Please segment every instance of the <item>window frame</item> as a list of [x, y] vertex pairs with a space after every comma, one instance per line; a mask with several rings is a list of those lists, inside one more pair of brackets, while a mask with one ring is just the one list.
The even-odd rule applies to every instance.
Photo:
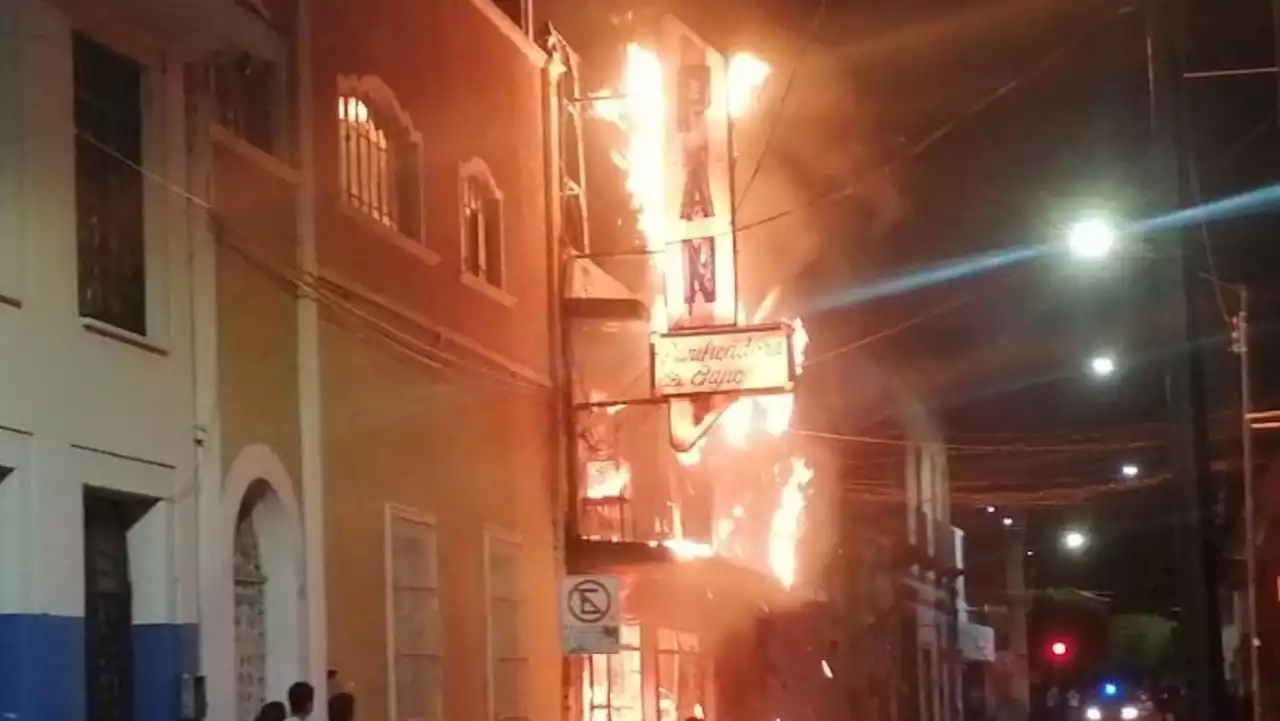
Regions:
[[[526, 560], [526, 549], [521, 535], [486, 524], [484, 531], [484, 553], [483, 562], [485, 602], [486, 646], [486, 672], [487, 720], [492, 721], [528, 721], [531, 717], [526, 698], [521, 700], [521, 715], [500, 717], [497, 705], [497, 670], [501, 662], [522, 662], [526, 681], [532, 664], [524, 637], [524, 615], [528, 609], [528, 598], [524, 587], [522, 571]], [[493, 561], [495, 549], [499, 544], [515, 550], [517, 563], [517, 597], [501, 599], [515, 603], [520, 612], [517, 618], [516, 628], [520, 636], [520, 655], [500, 658], [496, 655], [494, 629], [494, 604]], [[522, 694], [528, 689], [527, 684], [521, 684]]]
[[[460, 258], [461, 273], [474, 284], [505, 294], [510, 284], [507, 259], [507, 233], [505, 196], [487, 163], [481, 158], [473, 157], [459, 164], [458, 175], [458, 199]], [[469, 202], [469, 186], [473, 183], [478, 183], [487, 195], [481, 199], [495, 201], [498, 209], [497, 228], [497, 282], [490, 276], [488, 262], [489, 249], [488, 242], [490, 235], [486, 232], [487, 224], [482, 227], [483, 236], [478, 248], [477, 271], [473, 272], [470, 266], [468, 222], [471, 209]]]
[[[86, 328], [149, 349], [164, 336], [166, 316], [163, 311], [164, 264], [165, 255], [160, 244], [165, 233], [156, 224], [165, 217], [165, 199], [157, 193], [145, 177], [152, 168], [163, 168], [166, 157], [158, 136], [166, 132], [168, 117], [161, 111], [168, 87], [165, 74], [146, 59], [93, 32], [78, 27], [69, 32], [72, 93], [71, 139], [73, 162], [71, 181], [72, 213], [76, 226], [75, 274], [77, 295], [76, 308], [77, 317]], [[81, 146], [83, 142], [128, 168], [129, 173], [138, 173], [139, 192], [138, 222], [141, 275], [142, 328], [134, 328], [91, 314], [93, 309], [85, 306], [83, 292], [85, 257], [81, 248]], [[82, 129], [76, 109], [82, 91], [74, 70], [76, 50], [81, 42], [119, 58], [136, 68], [138, 87], [138, 158], [126, 158], [109, 145], [109, 140], [93, 137]]]
[[[442, 721], [444, 717], [444, 671], [446, 645], [442, 637], [443, 627], [439, 541], [439, 527], [434, 517], [404, 506], [389, 503], [384, 506], [384, 580], [383, 585], [386, 622], [386, 643], [389, 717], [393, 721]], [[398, 643], [395, 595], [400, 586], [396, 582], [393, 544], [397, 522], [427, 529], [431, 543], [430, 560], [434, 585], [422, 589], [434, 591], [437, 630], [441, 633], [436, 639], [437, 645], [434, 653], [411, 654], [437, 659], [439, 665], [440, 675], [436, 698], [436, 716], [432, 718], [406, 717], [401, 715], [399, 707], [399, 661], [402, 655]]]
[[[656, 631], [657, 641], [655, 645], [655, 694], [664, 689], [663, 682], [669, 680], [673, 684], [666, 690], [674, 696], [676, 707], [673, 713], [675, 721], [697, 715], [691, 711], [687, 716], [681, 714], [681, 702], [680, 669], [690, 662], [698, 671], [699, 687], [697, 691], [699, 698], [694, 704], [705, 711], [707, 704], [708, 679], [711, 675], [707, 656], [702, 649], [702, 640], [698, 633], [658, 627]], [[664, 679], [663, 666], [663, 659], [673, 659], [675, 676], [671, 679]], [[657, 698], [657, 719], [661, 721], [662, 717], [661, 699], [660, 694]], [[693, 644], [685, 645], [691, 639]], [[674, 645], [667, 642], [674, 640]]]
[[[343, 213], [378, 235], [409, 251], [431, 266], [437, 264], [441, 257], [428, 247], [426, 229], [426, 181], [423, 150], [423, 137], [389, 86], [376, 75], [338, 75], [336, 85], [336, 92], [330, 105], [333, 109], [335, 160], [332, 179], [340, 198], [337, 204]], [[372, 113], [392, 127], [380, 128], [383, 132], [394, 131], [402, 135], [398, 150], [407, 152], [408, 157], [400, 158], [396, 148], [392, 146], [390, 154], [398, 167], [412, 167], [416, 191], [411, 194], [416, 200], [416, 220], [408, 225], [412, 235], [405, 232], [401, 223], [386, 223], [350, 201], [343, 179], [343, 125], [336, 112], [342, 100], [349, 97], [359, 99]]]

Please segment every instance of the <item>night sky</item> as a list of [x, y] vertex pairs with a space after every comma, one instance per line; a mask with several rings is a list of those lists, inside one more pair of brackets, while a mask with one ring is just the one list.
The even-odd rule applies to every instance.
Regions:
[[[776, 68], [760, 110], [771, 142], [762, 156], [745, 153], [738, 162], [794, 179], [782, 211], [818, 198], [838, 198], [788, 215], [796, 229], [739, 238], [745, 254], [770, 246], [762, 264], [804, 268], [791, 285], [813, 337], [800, 411], [815, 430], [844, 435], [891, 434], [883, 403], [868, 402], [888, 377], [914, 388], [938, 416], [950, 449], [957, 524], [970, 530], [970, 559], [992, 558], [999, 517], [1007, 511], [1026, 523], [1036, 556], [1029, 564], [1032, 584], [1107, 591], [1117, 609], [1168, 612], [1176, 595], [1172, 495], [1158, 480], [1167, 473], [1162, 325], [1168, 310], [1156, 293], [1153, 253], [1131, 254], [1092, 267], [1054, 253], [906, 290], [924, 269], [955, 268], [974, 257], [1060, 242], [1068, 222], [1090, 212], [1137, 220], [1149, 213], [1147, 88], [1142, 12], [1123, 0], [827, 0], [775, 0], [629, 3], [604, 0], [560, 16], [593, 31], [569, 31], [570, 40], [586, 48], [600, 28], [634, 11], [672, 10], [721, 50], [756, 49]], [[1280, 172], [1276, 76], [1191, 81], [1185, 102], [1202, 198], [1219, 198], [1274, 183]], [[1274, 212], [1207, 225], [1197, 261], [1226, 281], [1251, 284], [1257, 408], [1280, 407], [1280, 335], [1275, 331], [1280, 302], [1280, 226]], [[1189, 70], [1217, 70], [1273, 65], [1275, 54], [1268, 0], [1199, 1], [1189, 30]], [[1218, 480], [1229, 490], [1238, 486], [1238, 378], [1219, 301], [1208, 282], [1197, 288]], [[893, 444], [829, 440], [829, 452], [866, 468], [901, 458]], [[1068, 524], [1089, 529], [1095, 541], [1087, 558], [1066, 558], [1055, 549], [1059, 531]], [[1102, 348], [1114, 352], [1122, 369], [1103, 383], [1084, 372], [1088, 357]], [[1151, 488], [1117, 491], [1114, 481], [1123, 462], [1139, 463]], [[1040, 503], [1026, 508], [1001, 503], [1007, 491], [1040, 493]], [[1054, 502], [1065, 488], [1091, 496], [1088, 501]], [[764, 179], [753, 202], [769, 201]], [[1002, 504], [998, 514], [984, 513], [987, 503]], [[1225, 311], [1235, 312], [1235, 299], [1225, 295]], [[597, 65], [605, 79], [617, 69]], [[968, 581], [978, 591], [981, 573]]]
[[[833, 117], [853, 140], [838, 149], [877, 189], [822, 207], [823, 253], [803, 274], [808, 298], [823, 311], [816, 319], [815, 355], [915, 320], [915, 324], [827, 361], [850, 387], [868, 358], [908, 379], [940, 415], [949, 442], [959, 524], [972, 529], [970, 554], [990, 556], [983, 530], [1007, 510], [1026, 521], [1036, 557], [1029, 562], [1033, 585], [1075, 587], [1114, 593], [1116, 609], [1167, 612], [1177, 602], [1172, 535], [1178, 522], [1166, 484], [1124, 492], [1103, 488], [1089, 502], [1054, 503], [983, 513], [988, 494], [1112, 485], [1123, 462], [1137, 462], [1152, 481], [1166, 473], [1162, 325], [1167, 307], [1157, 296], [1152, 257], [1128, 257], [1091, 267], [1048, 252], [1035, 260], [871, 299], [858, 299], [858, 290], [982, 253], [1055, 242], [1071, 219], [1099, 211], [1122, 220], [1147, 214], [1148, 119], [1142, 14], [1124, 3], [1035, 1], [947, 3], [831, 2], [810, 53], [836, 59], [843, 84], [829, 89], [856, 99], [844, 117]], [[1280, 175], [1276, 76], [1194, 81], [1185, 96], [1202, 198], [1213, 199], [1268, 185]], [[1279, 227], [1273, 213], [1210, 224], [1204, 231], [1217, 277], [1252, 287], [1257, 407], [1280, 406], [1280, 386], [1273, 370], [1280, 355], [1273, 319], [1280, 308], [1280, 245], [1273, 240]], [[1270, 9], [1262, 0], [1204, 4], [1192, 24], [1188, 69], [1228, 69], [1274, 64]], [[1227, 328], [1211, 285], [1205, 283], [1200, 293], [1209, 409], [1220, 416], [1213, 429], [1218, 478], [1228, 489], [1237, 482], [1238, 428], [1229, 414], [1238, 412], [1236, 358], [1227, 351]], [[851, 435], [881, 427], [849, 393], [844, 413], [830, 400], [823, 429]], [[1068, 524], [1090, 529], [1095, 542], [1087, 558], [1065, 558], [1056, 548], [1058, 532]], [[1123, 366], [1118, 376], [1101, 383], [1085, 373], [1086, 358], [1101, 348], [1113, 351]], [[887, 451], [849, 441], [841, 453], [864, 459]], [[812, 16], [799, 7], [785, 17], [800, 34]], [[1055, 445], [1053, 452], [1009, 447]], [[975, 107], [1012, 83], [999, 99]], [[1235, 312], [1235, 298], [1226, 294], [1226, 311]]]

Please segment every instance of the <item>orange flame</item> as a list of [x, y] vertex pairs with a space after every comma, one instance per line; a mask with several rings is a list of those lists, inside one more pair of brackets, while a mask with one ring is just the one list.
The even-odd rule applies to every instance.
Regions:
[[[669, 326], [664, 302], [666, 273], [682, 271], [663, 267], [667, 256], [662, 252], [670, 239], [665, 172], [667, 90], [664, 86], [664, 67], [658, 54], [635, 42], [626, 46], [624, 76], [618, 93], [605, 97], [597, 96], [592, 106], [595, 116], [617, 124], [626, 134], [626, 152], [615, 155], [615, 162], [625, 171], [627, 189], [637, 216], [638, 229], [651, 259], [655, 292], [650, 309], [650, 325], [652, 332], [666, 332]], [[803, 459], [794, 458], [782, 466], [791, 470], [778, 480], [781, 490], [776, 509], [768, 521], [769, 533], [766, 556], [757, 560], [760, 566], [771, 569], [784, 584], [790, 585], [795, 579], [795, 554], [804, 507], [806, 487], [813, 474]], [[753, 433], [760, 432], [779, 438], [788, 432], [795, 403], [792, 393], [737, 399], [719, 416], [720, 434], [733, 448], [746, 449]], [[727, 62], [727, 101], [730, 117], [739, 117], [749, 111], [756, 94], [771, 72], [769, 65], [751, 53], [739, 53]], [[729, 498], [722, 518], [713, 519], [713, 547], [682, 540], [667, 541], [665, 545], [680, 557], [699, 558], [714, 552], [741, 556], [742, 545], [736, 531], [746, 522], [744, 504]], [[801, 320], [794, 321], [793, 344], [797, 373], [802, 366], [808, 338]], [[620, 466], [611, 474], [602, 474], [597, 482], [601, 488], [626, 488], [630, 481], [629, 471]], [[680, 465], [691, 466], [701, 463], [708, 449], [707, 437], [691, 449], [676, 456]], [[757, 316], [768, 315], [777, 299], [776, 291], [757, 310]], [[672, 508], [672, 533], [681, 540], [679, 508]], [[744, 319], [748, 316], [740, 309], [738, 317]]]

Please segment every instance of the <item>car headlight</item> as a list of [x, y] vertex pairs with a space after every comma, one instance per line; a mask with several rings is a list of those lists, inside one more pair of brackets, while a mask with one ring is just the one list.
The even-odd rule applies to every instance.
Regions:
[[1088, 721], [1101, 721], [1102, 717], [1102, 713], [1100, 708], [1096, 706], [1091, 706], [1086, 708], [1085, 715]]
[[1133, 706], [1126, 706], [1121, 709], [1121, 718], [1125, 721], [1132, 721], [1138, 718], [1140, 714], [1138, 708]]

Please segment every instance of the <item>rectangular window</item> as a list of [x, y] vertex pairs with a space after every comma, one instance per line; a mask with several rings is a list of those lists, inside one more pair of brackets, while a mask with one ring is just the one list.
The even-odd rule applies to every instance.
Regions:
[[393, 658], [394, 720], [399, 721], [436, 721], [442, 717], [442, 650], [436, 530], [433, 524], [392, 509], [388, 515], [387, 537], [390, 573], [387, 580], [391, 618], [389, 632]]
[[620, 640], [621, 648], [618, 654], [603, 654], [588, 656], [583, 671], [583, 721], [635, 721], [643, 717], [643, 692], [641, 656], [641, 637], [639, 625], [625, 624], [620, 627]]
[[522, 637], [524, 602], [521, 579], [522, 561], [522, 550], [519, 543], [489, 535], [487, 539], [486, 575], [488, 590], [491, 717], [495, 721], [508, 721], [527, 718], [526, 693], [527, 674], [529, 663]]
[[698, 637], [693, 634], [660, 629], [658, 653], [658, 701], [659, 721], [679, 721], [694, 717], [703, 718], [704, 682], [703, 658], [699, 652]]
[[479, 177], [472, 175], [463, 178], [463, 256], [464, 270], [469, 274], [484, 281], [493, 287], [502, 288], [504, 284], [502, 198], [491, 184]]
[[247, 53], [226, 53], [218, 57], [213, 66], [213, 79], [219, 124], [245, 141], [268, 153], [276, 153], [276, 102], [279, 82], [276, 65]]
[[73, 41], [75, 148], [75, 176], [79, 310], [81, 315], [139, 335], [147, 334], [143, 178], [139, 169], [143, 162], [143, 70], [137, 63], [77, 34]]

